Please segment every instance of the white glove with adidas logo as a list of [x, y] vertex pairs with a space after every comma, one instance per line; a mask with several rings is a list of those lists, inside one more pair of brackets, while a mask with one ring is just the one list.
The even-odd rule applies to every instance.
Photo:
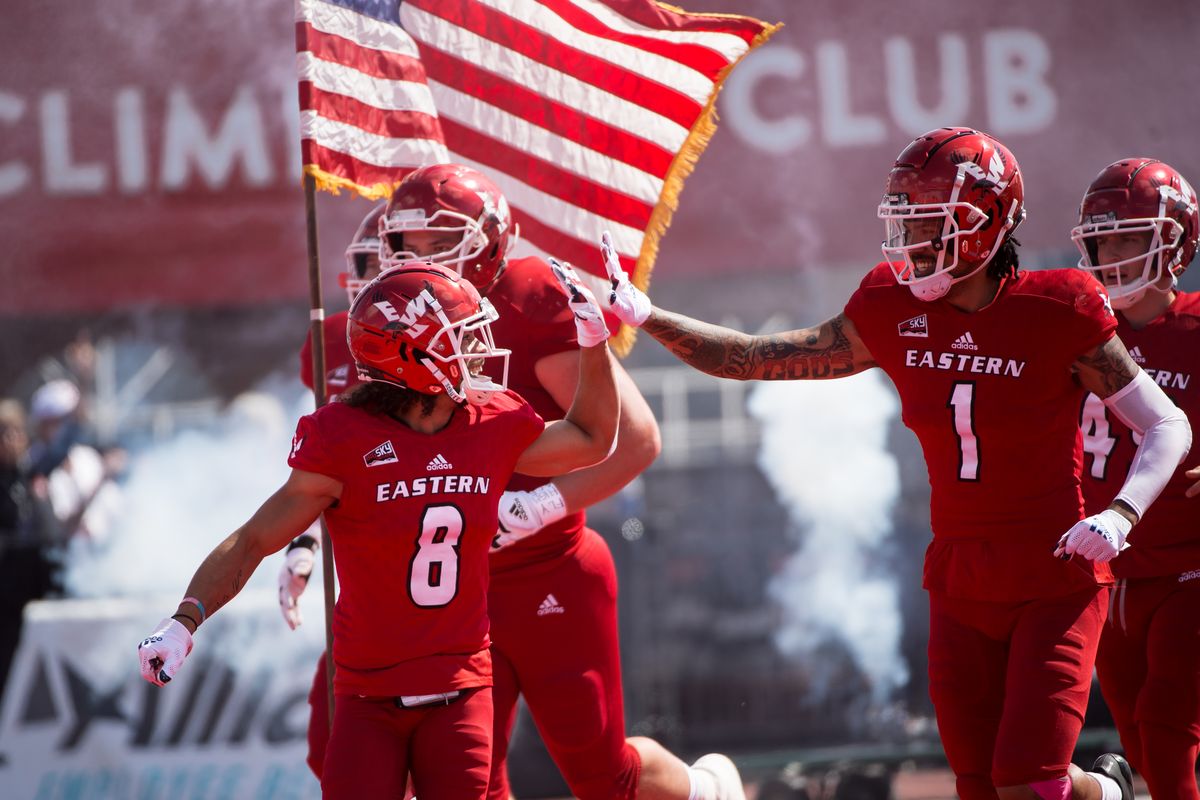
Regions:
[[1060, 539], [1054, 554], [1065, 560], [1076, 553], [1094, 562], [1103, 563], [1111, 560], [1127, 547], [1126, 538], [1132, 527], [1132, 523], [1128, 519], [1112, 509], [1107, 509], [1078, 522]]
[[174, 618], [168, 618], [161, 621], [155, 631], [139, 643], [138, 650], [141, 674], [144, 679], [158, 686], [164, 686], [174, 678], [193, 646], [192, 635], [184, 625]]
[[568, 304], [574, 315], [579, 347], [593, 347], [606, 341], [609, 337], [609, 331], [598, 303], [590, 289], [583, 283], [571, 265], [550, 257], [549, 262], [554, 275], [568, 296]]
[[297, 601], [306, 588], [315, 565], [315, 557], [314, 550], [302, 545], [293, 547], [286, 552], [284, 562], [278, 575], [278, 599], [283, 616], [290, 629], [294, 630], [302, 624], [302, 617]]
[[636, 327], [641, 326], [651, 313], [652, 305], [647, 295], [641, 290], [634, 286], [621, 266], [609, 232], [604, 230], [601, 239], [601, 253], [612, 289], [608, 298], [612, 312], [624, 323]]
[[496, 551], [532, 535], [544, 527], [560, 520], [567, 515], [566, 501], [553, 483], [547, 483], [531, 491], [506, 491], [502, 495], [499, 507], [499, 530], [493, 540], [492, 550]]

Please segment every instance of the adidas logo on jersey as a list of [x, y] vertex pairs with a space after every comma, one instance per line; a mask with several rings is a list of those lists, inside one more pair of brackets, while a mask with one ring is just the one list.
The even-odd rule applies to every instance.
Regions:
[[428, 463], [426, 467], [427, 471], [444, 470], [453, 469], [453, 465], [449, 462], [439, 453]]
[[552, 614], [561, 614], [565, 613], [565, 609], [560, 605], [552, 593], [547, 595], [540, 605], [537, 612], [538, 616], [544, 616]]
[[1145, 359], [1141, 352], [1139, 347], [1135, 346], [1128, 352], [1133, 359], [1133, 360], [1139, 364], [1145, 364]]
[[898, 323], [898, 334], [901, 336], [914, 337], [928, 337], [928, 319], [926, 314], [920, 315]]
[[951, 349], [962, 350], [978, 351], [978, 346], [976, 345], [970, 332], [966, 332], [960, 336], [950, 345]]
[[367, 467], [371, 467], [398, 462], [398, 458], [394, 450], [392, 443], [388, 440], [378, 446], [368, 453], [363, 456], [364, 463]]

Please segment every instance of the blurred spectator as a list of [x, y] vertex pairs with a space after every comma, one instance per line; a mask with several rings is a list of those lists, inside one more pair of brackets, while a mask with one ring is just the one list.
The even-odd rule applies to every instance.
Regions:
[[109, 533], [122, 502], [120, 489], [112, 479], [124, 470], [126, 455], [122, 449], [111, 448], [102, 453], [89, 444], [91, 437], [83, 423], [79, 389], [67, 379], [55, 379], [41, 386], [33, 395], [30, 410], [35, 438], [30, 448], [30, 473], [35, 477], [46, 476], [49, 500], [64, 539], [82, 538], [92, 541], [102, 541]]
[[23, 608], [28, 601], [44, 597], [55, 588], [53, 561], [50, 556], [59, 529], [49, 505], [47, 480], [33, 477], [29, 474], [29, 443], [24, 412], [16, 400], [0, 400], [0, 699], [2, 697], [13, 655], [20, 639]]

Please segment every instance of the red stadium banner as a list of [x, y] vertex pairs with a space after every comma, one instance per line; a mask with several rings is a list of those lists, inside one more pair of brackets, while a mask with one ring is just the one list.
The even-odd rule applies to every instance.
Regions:
[[[939, 124], [973, 124], [1008, 144], [1023, 166], [1030, 217], [1018, 233], [1027, 251], [1074, 260], [1068, 236], [1083, 188], [1106, 163], [1132, 154], [1162, 158], [1196, 183], [1200, 178], [1200, 111], [1180, 98], [1200, 80], [1200, 62], [1183, 57], [1200, 22], [1200, 4], [1170, 0], [1153, 16], [1121, 0], [1095, 0], [1085, 16], [1035, 0], [948, 6], [932, 16], [863, 0], [746, 0], [708, 4], [787, 24], [724, 79], [716, 108], [723, 122], [688, 181], [666, 236], [659, 234], [655, 280], [821, 269], [853, 280], [878, 259], [882, 226], [874, 216], [884, 177], [895, 156], [913, 136]], [[198, 13], [193, 6], [67, 3], [62, 0], [12, 0], [1, 38], [4, 66], [0, 97], [0, 313], [11, 316], [126, 314], [149, 308], [247, 307], [264, 302], [301, 304], [305, 296], [303, 212], [295, 18], [272, 4], [229, 0], [219, 13]], [[664, 177], [687, 161], [643, 146], [652, 118], [629, 106], [615, 116], [561, 118], [564, 108], [548, 102], [518, 125], [507, 109], [528, 91], [549, 88], [556, 72], [574, 80], [574, 92], [591, 92], [605, 67], [590, 45], [611, 38], [628, 48], [619, 66], [660, 74], [647, 60], [689, 50], [673, 43], [697, 32], [664, 7], [629, 1], [623, 29], [603, 14], [582, 15], [580, 2], [541, 0], [529, 17], [506, 13], [518, 0], [416, 2], [402, 4], [401, 19], [416, 44], [451, 154], [496, 174], [517, 207], [527, 245], [597, 270], [590, 239], [602, 224], [626, 233], [622, 253], [632, 259], [648, 253]], [[571, 57], [569, 69], [551, 69], [548, 54], [523, 43], [506, 56], [530, 81], [522, 83], [479, 69], [469, 86], [433, 74], [474, 51], [460, 42], [496, 49], [491, 38], [472, 32], [476, 22], [512, 32], [542, 30]], [[322, 262], [338, 270], [346, 242], [369, 207], [367, 200], [320, 196]], [[677, 131], [683, 127], [671, 92], [684, 89], [664, 72], [623, 96], [646, 102]], [[551, 145], [552, 159], [529, 154], [538, 136]], [[719, 77], [719, 52], [698, 63]], [[478, 93], [492, 105], [471, 113]], [[1146, 58], [1118, 57], [1136, 49]]]

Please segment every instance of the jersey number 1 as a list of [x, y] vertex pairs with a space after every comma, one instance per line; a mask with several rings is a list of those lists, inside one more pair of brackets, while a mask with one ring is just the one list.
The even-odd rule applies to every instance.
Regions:
[[980, 448], [974, 427], [973, 408], [975, 386], [974, 382], [956, 382], [953, 386], [947, 406], [953, 411], [953, 424], [959, 447], [959, 479], [965, 481], [978, 481]]
[[417, 549], [410, 563], [408, 582], [410, 596], [416, 605], [424, 607], [439, 607], [447, 605], [456, 595], [458, 587], [459, 543], [465, 524], [461, 510], [454, 505], [431, 505], [426, 507], [422, 515], [420, 533], [417, 542]]

